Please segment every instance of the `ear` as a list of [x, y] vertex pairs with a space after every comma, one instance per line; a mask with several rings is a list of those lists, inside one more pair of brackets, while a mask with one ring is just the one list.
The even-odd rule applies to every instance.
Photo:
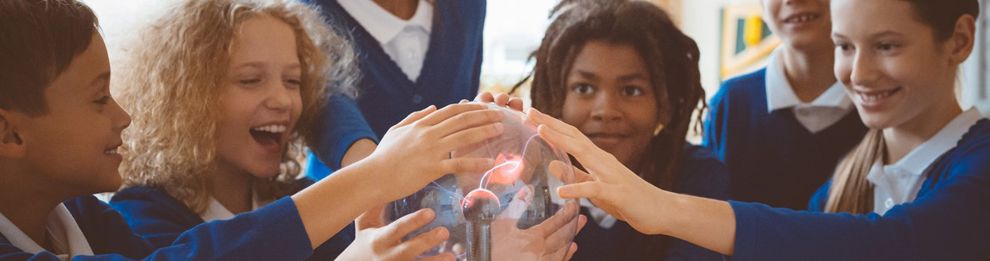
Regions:
[[975, 18], [971, 15], [966, 14], [960, 17], [956, 22], [953, 34], [950, 37], [946, 43], [946, 48], [950, 57], [950, 62], [954, 65], [958, 65], [964, 62], [970, 55], [974, 48], [975, 34]]
[[26, 148], [22, 139], [18, 132], [17, 127], [20, 118], [18, 114], [4, 109], [0, 109], [0, 157], [11, 158], [17, 158], [21, 157], [25, 154]]

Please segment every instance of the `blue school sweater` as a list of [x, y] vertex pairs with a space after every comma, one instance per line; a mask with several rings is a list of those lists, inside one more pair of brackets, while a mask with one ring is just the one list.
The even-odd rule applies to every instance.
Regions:
[[309, 0], [317, 4], [336, 27], [348, 33], [359, 59], [359, 67], [363, 77], [358, 84], [358, 96], [355, 100], [343, 95], [335, 95], [330, 98], [323, 115], [323, 134], [318, 146], [314, 149], [320, 161], [310, 153], [311, 161], [307, 162], [308, 176], [315, 180], [321, 179], [329, 174], [331, 170], [339, 169], [341, 160], [346, 151], [354, 142], [365, 138], [377, 141], [392, 126], [413, 112], [434, 105], [441, 107], [458, 102], [463, 99], [472, 99], [478, 93], [482, 55], [482, 35], [486, 9], [486, 0], [435, 0], [434, 21], [428, 48], [420, 75], [416, 82], [411, 81], [381, 47], [380, 43], [374, 38], [334, 0]]
[[[146, 240], [154, 247], [164, 247], [169, 245], [185, 231], [205, 222], [201, 217], [176, 199], [160, 188], [139, 186], [126, 188], [115, 193], [109, 204], [122, 215], [133, 231]], [[338, 256], [354, 239], [354, 226], [349, 226], [315, 249], [307, 260], [330, 260]], [[233, 236], [253, 232], [256, 228], [246, 228], [242, 230], [217, 231], [217, 233], [231, 234]], [[301, 187], [311, 184], [311, 182], [302, 182]], [[258, 210], [237, 215], [238, 216], [254, 212]]]
[[[990, 120], [983, 119], [973, 126], [954, 148], [945, 153], [927, 168], [925, 180], [914, 201], [893, 207], [882, 216], [872, 213], [864, 215], [822, 213], [771, 208], [763, 204], [730, 202], [736, 217], [737, 228], [734, 260], [990, 260], [990, 174]], [[820, 212], [824, 203], [821, 193], [812, 205]]]
[[[574, 238], [579, 248], [572, 259], [576, 261], [585, 260], [724, 260], [722, 255], [686, 242], [666, 236], [657, 236], [641, 234], [624, 222], [618, 221], [611, 228], [605, 229], [594, 223], [587, 224]], [[683, 161], [678, 179], [674, 184], [673, 191], [708, 198], [724, 200], [728, 199], [728, 173], [723, 164], [718, 161], [710, 151], [701, 147], [688, 145], [685, 148]], [[590, 216], [586, 208], [582, 208], [583, 214]]]
[[[77, 256], [72, 260], [131, 260], [136, 259], [159, 260], [302, 260], [312, 254], [309, 239], [295, 205], [289, 197], [278, 200], [259, 210], [225, 221], [210, 222], [195, 227], [177, 236], [175, 241], [166, 246], [156, 249], [132, 232], [119, 213], [106, 204], [91, 196], [83, 196], [64, 202], [85, 236], [94, 252], [94, 256]], [[0, 260], [59, 260], [56, 256], [49, 252], [43, 252], [35, 255], [24, 252], [12, 245], [7, 239], [0, 235]]]
[[703, 144], [714, 152], [726, 165], [730, 174], [730, 197], [735, 200], [764, 203], [772, 206], [803, 210], [814, 191], [830, 178], [840, 159], [862, 140], [866, 130], [855, 110], [833, 125], [817, 133], [811, 133], [796, 119], [792, 109], [778, 110], [768, 113], [765, 80], [766, 68], [725, 81], [710, 103], [710, 114], [705, 123]]

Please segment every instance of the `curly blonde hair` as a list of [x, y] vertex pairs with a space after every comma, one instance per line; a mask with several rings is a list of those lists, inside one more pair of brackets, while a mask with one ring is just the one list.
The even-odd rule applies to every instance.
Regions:
[[255, 188], [262, 200], [269, 200], [296, 192], [301, 170], [300, 161], [305, 145], [316, 145], [321, 131], [317, 122], [329, 92], [355, 96], [353, 86], [356, 81], [355, 56], [347, 39], [327, 25], [317, 8], [299, 2], [276, 0], [191, 0], [179, 4], [143, 31], [125, 65], [115, 81], [120, 81], [120, 103], [132, 114], [133, 122], [123, 134], [123, 154], [125, 158], [120, 167], [125, 186], [152, 186], [161, 188], [196, 212], [204, 211], [209, 197], [206, 175], [211, 174], [216, 154], [216, 133], [219, 116], [219, 95], [227, 74], [236, 30], [243, 21], [259, 15], [269, 15], [285, 22], [293, 29], [302, 70], [301, 91], [303, 106], [300, 118], [293, 132], [293, 141], [283, 159], [278, 176], [272, 180], [257, 180]]

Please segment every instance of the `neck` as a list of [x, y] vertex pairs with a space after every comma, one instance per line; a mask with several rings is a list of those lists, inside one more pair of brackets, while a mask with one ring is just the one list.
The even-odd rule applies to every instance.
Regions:
[[[1, 176], [3, 180], [0, 184], [0, 212], [18, 228], [39, 245], [46, 249], [52, 249], [46, 237], [46, 232], [48, 217], [57, 205], [71, 197], [58, 192], [67, 192], [53, 189], [51, 185], [39, 180], [29, 179], [36, 176], [32, 172], [18, 171], [13, 171], [9, 168], [3, 168]], [[5, 161], [1, 166], [7, 165]]]
[[208, 176], [208, 188], [212, 196], [222, 205], [234, 215], [252, 210], [252, 185], [254, 178], [251, 174], [243, 171], [239, 171], [232, 167], [226, 164], [219, 164], [215, 172]]
[[808, 50], [799, 50], [792, 46], [786, 44], [782, 46], [783, 50], [781, 54], [785, 76], [794, 90], [795, 93], [802, 102], [811, 102], [823, 93], [836, 82], [833, 70], [834, 56], [834, 52], [832, 49], [823, 47], [809, 48], [804, 48]]
[[921, 144], [930, 139], [950, 122], [963, 112], [953, 96], [953, 102], [943, 104], [952, 104], [952, 106], [935, 106], [929, 110], [925, 110], [919, 115], [905, 123], [898, 126], [884, 129], [883, 134], [886, 147], [886, 156], [884, 159], [884, 164], [891, 164], [901, 159]]
[[419, 0], [374, 0], [374, 2], [383, 8], [397, 17], [403, 20], [408, 20], [412, 18], [418, 6]]

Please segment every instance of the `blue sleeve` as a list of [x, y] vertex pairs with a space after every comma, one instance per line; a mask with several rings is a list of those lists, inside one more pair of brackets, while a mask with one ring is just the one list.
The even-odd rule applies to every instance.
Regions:
[[663, 260], [672, 261], [678, 261], [682, 260], [686, 261], [717, 260], [727, 260], [727, 257], [718, 253], [698, 246], [679, 239], [672, 239]]
[[729, 112], [726, 97], [729, 89], [727, 84], [723, 84], [709, 103], [709, 109], [707, 117], [703, 123], [702, 146], [712, 151], [720, 161], [725, 162], [725, 136], [727, 131], [725, 122]]
[[[133, 231], [155, 248], [165, 247], [170, 245], [185, 231], [203, 222], [195, 216], [185, 217], [192, 214], [186, 209], [171, 208], [162, 202], [148, 200], [154, 194], [146, 193], [135, 193], [126, 190], [120, 192], [112, 199], [111, 204], [124, 218]], [[192, 218], [197, 220], [187, 220]]]
[[[334, 94], [330, 96], [321, 120], [323, 131], [318, 145], [314, 151], [322, 163], [331, 170], [340, 169], [342, 158], [352, 144], [362, 139], [369, 139], [378, 144], [379, 139], [373, 131], [360, 110], [355, 100], [342, 94]], [[326, 176], [315, 176], [311, 175], [310, 178], [314, 180], [320, 180]]]
[[977, 153], [969, 155], [946, 171], [946, 177], [928, 193], [921, 195], [912, 202], [896, 206], [882, 216], [877, 215], [829, 214], [771, 208], [761, 204], [730, 202], [736, 217], [735, 260], [982, 260], [990, 255], [990, 209], [987, 205], [990, 200], [990, 161], [985, 159], [990, 153]]
[[812, 196], [809, 201], [808, 210], [818, 212], [824, 212], [825, 206], [828, 199], [831, 180], [829, 180], [819, 188]]
[[[181, 234], [176, 241], [169, 246], [157, 249], [143, 259], [148, 260], [303, 260], [313, 254], [309, 240], [295, 204], [290, 198], [286, 197], [258, 210], [239, 215], [231, 220], [210, 222], [199, 225]], [[33, 255], [21, 251], [0, 236], [0, 260], [59, 260], [48, 251]], [[127, 257], [114, 253], [109, 253], [104, 255], [86, 256], [75, 256], [72, 260], [133, 260]]]

